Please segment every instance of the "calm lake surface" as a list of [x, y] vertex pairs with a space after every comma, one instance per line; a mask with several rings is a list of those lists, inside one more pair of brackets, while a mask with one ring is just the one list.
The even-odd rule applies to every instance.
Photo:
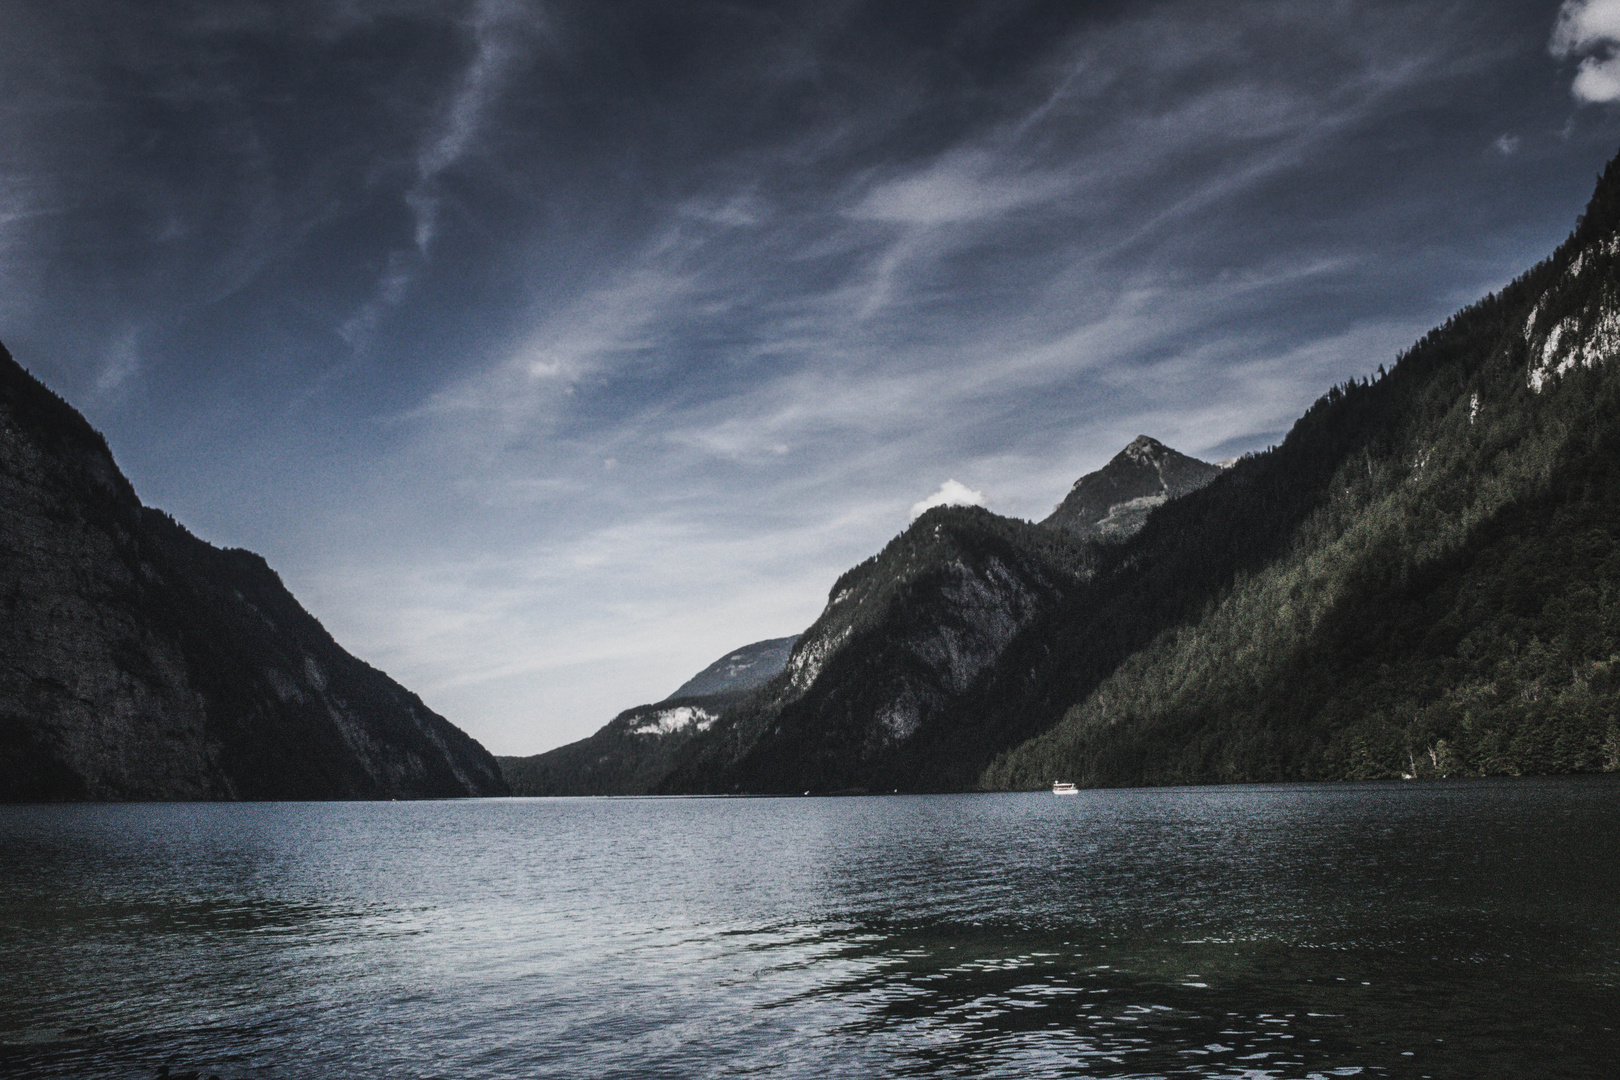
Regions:
[[0, 1073], [8, 1077], [152, 1077], [160, 1064], [231, 1078], [1311, 1076], [1613, 1077], [1620, 1050], [1620, 786], [1611, 777], [1540, 780], [1136, 790], [1052, 794], [822, 799], [503, 800], [421, 803], [0, 806]]

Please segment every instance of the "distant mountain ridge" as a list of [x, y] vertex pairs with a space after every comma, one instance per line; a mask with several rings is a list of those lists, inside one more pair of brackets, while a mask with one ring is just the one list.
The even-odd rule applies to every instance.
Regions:
[[791, 649], [798, 639], [798, 634], [750, 644], [727, 654], [681, 685], [667, 700], [737, 693], [755, 689], [767, 682], [786, 666]]
[[674, 698], [625, 710], [589, 737], [538, 755], [498, 757], [501, 770], [513, 795], [532, 797], [615, 795], [642, 795], [656, 793], [679, 750], [694, 737], [708, 729], [725, 709], [738, 699], [738, 694]]
[[506, 787], [493, 756], [408, 691], [343, 650], [295, 600], [262, 558], [248, 551], [218, 549], [194, 537], [165, 513], [142, 506], [99, 435], [76, 411], [34, 379], [0, 346], [0, 638], [0, 801], [410, 798], [505, 794]]
[[668, 773], [677, 753], [693, 738], [707, 730], [725, 709], [739, 702], [782, 671], [798, 635], [752, 643], [726, 654], [691, 678], [666, 700], [625, 710], [589, 737], [537, 755], [501, 757], [497, 759], [513, 794], [523, 796], [637, 795], [655, 792]]

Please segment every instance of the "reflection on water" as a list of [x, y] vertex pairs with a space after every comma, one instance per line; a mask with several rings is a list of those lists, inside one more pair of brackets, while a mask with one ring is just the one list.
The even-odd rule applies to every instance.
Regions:
[[225, 1077], [1160, 1076], [1608, 1076], [1620, 1049], [1620, 865], [1615, 862], [1620, 786], [1605, 777], [1554, 780], [1092, 792], [1062, 799], [1033, 795], [754, 800], [510, 800], [438, 803], [0, 807], [0, 1071], [9, 1076], [150, 1077], [161, 1064]]

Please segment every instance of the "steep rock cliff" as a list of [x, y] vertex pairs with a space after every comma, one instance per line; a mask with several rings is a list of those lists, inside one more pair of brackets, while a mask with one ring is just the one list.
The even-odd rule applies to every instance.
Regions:
[[100, 436], [77, 412], [27, 374], [0, 346], [0, 670], [0, 800], [289, 799], [432, 797], [501, 794], [506, 790], [495, 761], [481, 746], [388, 677], [345, 652], [296, 601], [261, 557], [244, 550], [220, 550], [194, 537], [164, 513], [142, 505]]

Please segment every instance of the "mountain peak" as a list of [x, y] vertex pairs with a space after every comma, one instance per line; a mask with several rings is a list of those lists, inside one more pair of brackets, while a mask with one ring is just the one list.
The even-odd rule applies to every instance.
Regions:
[[[1117, 461], [1123, 458], [1141, 464], [1156, 464], [1168, 454], [1174, 452], [1157, 440], [1147, 435], [1139, 435], [1118, 454], [1113, 460]], [[1075, 483], [1077, 487], [1085, 478], [1083, 478]]]
[[1089, 539], [1122, 540], [1139, 530], [1151, 510], [1167, 500], [1200, 488], [1221, 472], [1220, 467], [1186, 456], [1145, 434], [1140, 435], [1119, 452], [1104, 467], [1077, 480], [1067, 496], [1041, 524]]

